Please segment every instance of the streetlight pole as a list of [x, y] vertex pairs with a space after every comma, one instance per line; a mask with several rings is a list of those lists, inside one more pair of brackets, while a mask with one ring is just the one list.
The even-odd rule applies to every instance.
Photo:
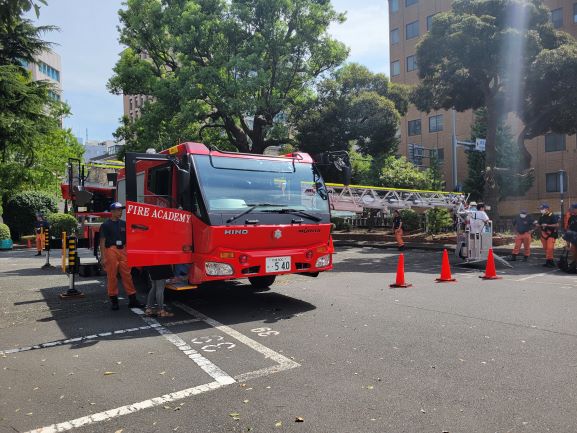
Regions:
[[559, 170], [560, 184], [560, 204], [561, 216], [560, 220], [561, 222], [560, 227], [560, 231], [563, 232], [564, 210], [564, 183], [565, 171], [563, 170]]
[[457, 159], [457, 148], [456, 125], [456, 112], [454, 108], [451, 111], [452, 135], [452, 179], [455, 192], [457, 190], [458, 182]]

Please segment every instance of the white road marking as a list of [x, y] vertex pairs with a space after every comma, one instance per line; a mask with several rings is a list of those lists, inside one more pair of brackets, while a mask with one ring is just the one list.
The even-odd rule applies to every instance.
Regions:
[[544, 273], [542, 273], [531, 275], [514, 281], [518, 282], [526, 281], [533, 278], [545, 276], [545, 275], [557, 272], [557, 269]]
[[181, 338], [173, 333], [153, 318], [145, 316], [142, 310], [133, 307], [132, 311], [139, 315], [149, 326], [155, 330], [167, 340], [177, 347], [203, 370], [220, 384], [225, 385], [235, 383], [234, 379], [220, 368], [204, 357], [198, 352], [193, 349]]
[[[159, 325], [148, 325], [134, 328], [110, 331], [88, 336], [52, 341], [31, 346], [2, 350], [0, 350], [0, 356], [17, 353], [40, 349], [64, 345], [71, 344], [73, 343], [107, 337], [114, 335], [136, 332], [153, 328]], [[177, 321], [164, 324], [163, 326], [168, 327], [192, 323], [199, 322], [202, 320], [198, 319], [188, 319], [190, 320]]]
[[298, 363], [280, 354], [235, 330], [216, 321], [195, 310], [190, 307], [179, 302], [173, 304], [184, 311], [214, 327], [216, 329], [232, 337], [268, 358], [279, 364], [280, 369], [275, 371], [281, 371], [298, 367], [301, 365]]
[[[176, 392], [109, 410], [29, 431], [28, 433], [53, 433], [67, 431], [84, 426], [110, 420], [120, 416], [132, 414], [142, 410], [155, 407], [227, 386], [232, 383], [242, 382], [301, 366], [301, 365], [249, 338], [229, 327], [222, 324], [183, 304], [175, 303], [179, 308], [196, 317], [192, 321], [203, 321], [243, 343], [266, 357], [278, 363], [277, 365], [250, 372], [237, 375], [228, 384], [216, 381]], [[168, 331], [170, 335], [162, 334], [165, 338], [174, 337], [180, 340], [178, 347], [186, 354], [196, 354], [201, 358], [203, 358], [181, 339], [173, 334], [154, 320], [143, 315], [141, 310], [133, 309], [136, 313], [140, 312], [142, 318], [152, 327], [153, 321], [159, 324], [152, 329]], [[190, 322], [185, 320], [174, 324]]]
[[219, 388], [225, 385], [218, 382], [212, 382], [207, 384], [198, 386], [147, 400], [98, 413], [57, 424], [55, 424], [26, 432], [29, 433], [53, 433], [66, 431], [92, 424], [113, 419], [113, 418], [138, 412], [142, 410], [162, 405]]

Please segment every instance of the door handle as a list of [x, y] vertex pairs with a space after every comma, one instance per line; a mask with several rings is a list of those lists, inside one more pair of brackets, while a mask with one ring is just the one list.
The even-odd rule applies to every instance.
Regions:
[[149, 230], [149, 227], [144, 225], [136, 224], [132, 224], [131, 227], [134, 230], [140, 230], [145, 231]]

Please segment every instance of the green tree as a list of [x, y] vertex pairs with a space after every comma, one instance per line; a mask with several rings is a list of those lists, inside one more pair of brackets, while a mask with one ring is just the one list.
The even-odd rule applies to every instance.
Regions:
[[45, 191], [55, 195], [58, 191], [59, 176], [64, 173], [68, 156], [79, 157], [82, 153], [82, 149], [70, 132], [61, 129], [61, 119], [69, 113], [68, 107], [49, 96], [54, 87], [46, 81], [33, 81], [28, 71], [21, 66], [22, 60], [34, 62], [35, 57], [51, 45], [40, 38], [42, 33], [55, 27], [50, 26], [34, 27], [30, 21], [22, 18], [23, 12], [37, 6], [45, 1], [7, 0], [0, 2], [0, 195], [5, 204], [9, 196], [25, 189], [35, 189]]
[[353, 144], [361, 154], [377, 157], [393, 154], [397, 151], [398, 140], [396, 135], [399, 127], [400, 116], [405, 115], [408, 108], [408, 90], [405, 86], [391, 83], [384, 74], [373, 73], [364, 66], [352, 63], [344, 66], [319, 83], [316, 93], [312, 98], [305, 100], [302, 106], [294, 112], [295, 124], [297, 131], [297, 142], [300, 149], [312, 153], [318, 153], [329, 150], [346, 150]]
[[416, 189], [427, 190], [431, 189], [431, 177], [429, 171], [422, 171], [418, 169], [409, 161], [404, 157], [389, 156], [383, 160], [379, 180], [381, 186], [389, 188]]
[[520, 132], [517, 139], [517, 146], [523, 152], [523, 156], [529, 155], [520, 162], [524, 163], [531, 156], [525, 149], [525, 141], [550, 132], [573, 135], [577, 132], [577, 72], [577, 43], [567, 38], [568, 42], [554, 49], [542, 51], [531, 64], [528, 69], [527, 90], [523, 102], [523, 107], [519, 114], [524, 123], [524, 127]]
[[[484, 197], [498, 219], [499, 188], [495, 169], [497, 165], [497, 132], [500, 121], [511, 111], [521, 111], [523, 94], [528, 95], [534, 92], [527, 85], [536, 83], [528, 78], [532, 65], [542, 53], [560, 48], [571, 39], [566, 35], [555, 31], [549, 20], [549, 11], [540, 0], [454, 0], [451, 11], [436, 16], [430, 30], [418, 45], [417, 50], [420, 83], [413, 95], [413, 101], [420, 110], [445, 109], [454, 108], [458, 111], [487, 107], [487, 126], [485, 164], [485, 182]], [[521, 153], [525, 166], [529, 155], [525, 148]]]
[[[114, 69], [114, 75], [109, 82], [109, 89], [114, 93], [150, 95], [154, 98], [143, 107], [141, 119], [132, 125], [123, 125], [121, 132], [127, 139], [128, 148], [162, 147], [180, 140], [199, 139], [203, 131], [216, 130], [210, 138], [227, 141], [236, 149], [243, 152], [263, 153], [266, 147], [291, 142], [284, 118], [305, 93], [317, 77], [342, 63], [348, 54], [345, 46], [328, 36], [327, 29], [332, 22], [343, 22], [344, 16], [335, 12], [329, 1], [307, 0], [188, 0], [165, 2], [154, 0], [128, 0], [126, 9], [120, 11], [120, 42], [129, 47], [122, 54]], [[136, 134], [138, 141], [132, 139]]]
[[[498, 164], [495, 168], [496, 177], [498, 188], [498, 200], [502, 201], [509, 197], [520, 196], [524, 195], [532, 186], [534, 179], [533, 172], [519, 173], [518, 168], [521, 164], [521, 156], [510, 127], [502, 122], [498, 126], [496, 138], [496, 147]], [[470, 151], [467, 156], [468, 160], [468, 176], [464, 183], [465, 190], [469, 193], [472, 200], [481, 200], [484, 195], [485, 183], [485, 152]], [[487, 135], [487, 113], [485, 109], [478, 109], [475, 114], [475, 121], [472, 127], [472, 142]]]

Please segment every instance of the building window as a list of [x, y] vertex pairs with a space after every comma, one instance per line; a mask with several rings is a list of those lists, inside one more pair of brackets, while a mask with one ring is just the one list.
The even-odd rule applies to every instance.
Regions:
[[391, 44], [396, 44], [400, 42], [400, 33], [398, 28], [394, 29], [390, 32], [390, 38]]
[[391, 62], [391, 76], [396, 76], [400, 75], [400, 61], [398, 60]]
[[408, 136], [422, 135], [421, 134], [421, 119], [418, 119], [414, 120], [408, 121]]
[[[560, 180], [561, 176], [559, 172], [552, 173], [546, 173], [546, 192], [560, 192], [561, 190], [560, 186], [561, 186]], [[565, 193], [567, 191], [568, 179], [566, 171], [563, 175], [563, 189]]]
[[426, 28], [428, 32], [431, 28], [433, 20], [433, 17], [437, 14], [435, 14], [427, 16], [426, 21]]
[[443, 131], [443, 115], [435, 115], [437, 116], [433, 116], [429, 117], [429, 132], [438, 132]]
[[38, 68], [40, 72], [54, 80], [60, 82], [60, 72], [48, 65], [43, 62], [39, 62], [38, 64]]
[[419, 167], [422, 167], [423, 165], [424, 147], [420, 145], [414, 144], [410, 144], [408, 145], [409, 151], [409, 161], [413, 163], [415, 165]]
[[417, 20], [406, 25], [406, 40], [411, 39], [419, 36], [419, 24], [418, 20]]
[[563, 11], [562, 7], [557, 9], [551, 11], [551, 21], [553, 25], [555, 28], [559, 28], [563, 26]]
[[444, 161], [444, 149], [442, 148], [439, 148], [435, 149], [430, 149], [430, 159], [436, 158], [437, 162], [439, 163], [443, 163]]
[[577, 23], [577, 3], [574, 3], [573, 6], [573, 19], [574, 23]]
[[418, 0], [405, 0], [405, 7], [409, 7], [410, 6], [418, 3]]
[[545, 152], [551, 152], [562, 151], [566, 150], [565, 135], [553, 133], [545, 134]]
[[406, 58], [406, 71], [408, 72], [413, 71], [417, 69], [416, 57], [415, 55], [411, 55]]
[[390, 11], [394, 13], [394, 12], [398, 12], [399, 8], [399, 4], [398, 0], [390, 0]]
[[129, 100], [129, 110], [132, 111], [133, 109], [133, 101], [132, 96]]

